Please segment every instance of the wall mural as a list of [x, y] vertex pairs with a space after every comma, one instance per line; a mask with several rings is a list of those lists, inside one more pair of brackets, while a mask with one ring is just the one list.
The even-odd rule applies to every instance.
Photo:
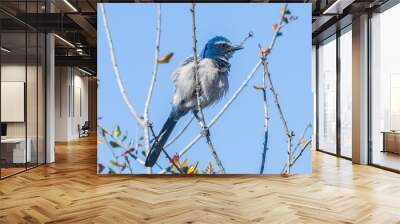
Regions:
[[276, 174], [287, 175], [311, 172], [311, 143], [313, 105], [311, 65], [311, 4], [269, 4], [265, 3], [227, 4], [186, 3], [176, 4], [137, 3], [125, 4], [108, 3], [98, 5], [98, 71], [99, 75], [98, 98], [98, 174]]

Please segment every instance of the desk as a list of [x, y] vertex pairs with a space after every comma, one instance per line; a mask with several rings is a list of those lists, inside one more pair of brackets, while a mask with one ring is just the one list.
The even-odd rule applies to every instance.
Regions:
[[390, 131], [386, 131], [388, 132], [382, 132], [383, 134], [383, 148], [382, 152], [390, 152], [398, 154], [400, 154], [400, 132]]
[[1, 139], [2, 150], [2, 157], [7, 161], [5, 162], [14, 163], [22, 163], [31, 162], [31, 147], [32, 143], [30, 138], [27, 138], [27, 143], [26, 152], [25, 149], [25, 138], [4, 138], [6, 139]]

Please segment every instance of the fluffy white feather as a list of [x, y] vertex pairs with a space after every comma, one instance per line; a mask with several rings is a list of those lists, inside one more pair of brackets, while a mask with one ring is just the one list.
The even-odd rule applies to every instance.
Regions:
[[[203, 108], [208, 106], [218, 101], [227, 91], [229, 86], [228, 81], [227, 72], [221, 72], [220, 70], [214, 61], [210, 59], [201, 59], [198, 65], [198, 70], [201, 87], [201, 105]], [[190, 62], [180, 67], [174, 72], [173, 76], [173, 80], [175, 84], [175, 93], [173, 97], [173, 104], [179, 108], [186, 111], [191, 109], [196, 105], [196, 101], [194, 73], [194, 63]]]

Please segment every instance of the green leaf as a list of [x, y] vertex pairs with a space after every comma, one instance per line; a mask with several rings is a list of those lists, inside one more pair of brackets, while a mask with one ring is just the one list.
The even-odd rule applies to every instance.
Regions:
[[137, 155], [136, 157], [132, 152], [127, 153], [131, 156], [129, 157], [131, 157], [136, 160], [137, 159]]
[[110, 160], [109, 163], [111, 166], [117, 166], [118, 164], [118, 163], [112, 160]]
[[114, 148], [120, 147], [120, 146], [117, 142], [113, 141], [109, 141], [110, 146]]
[[105, 137], [109, 134], [108, 133], [103, 127], [101, 130], [102, 132], [102, 136]]
[[127, 165], [131, 166], [131, 164], [129, 160], [129, 158], [126, 154], [124, 157], [126, 161]]
[[146, 152], [143, 150], [141, 151], [143, 156], [146, 156]]
[[123, 142], [126, 140], [127, 136], [128, 135], [124, 135], [121, 140]]
[[130, 139], [128, 146], [129, 147], [131, 147], [133, 143], [133, 139]]
[[109, 171], [108, 174], [116, 174], [116, 173], [112, 168], [108, 167]]
[[118, 138], [121, 134], [121, 131], [119, 126], [118, 125], [114, 128], [113, 133], [114, 134], [112, 134], [114, 138]]
[[176, 167], [172, 165], [171, 166], [172, 170], [171, 168], [171, 173], [175, 174], [177, 171]]

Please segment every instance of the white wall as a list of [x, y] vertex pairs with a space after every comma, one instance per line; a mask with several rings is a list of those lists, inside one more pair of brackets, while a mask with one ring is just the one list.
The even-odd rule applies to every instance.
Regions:
[[76, 139], [79, 137], [78, 129], [78, 125], [83, 125], [88, 119], [88, 78], [76, 68], [68, 67], [56, 67], [55, 98], [55, 141], [68, 141]]
[[400, 38], [400, 34], [397, 29], [400, 18], [400, 4], [380, 14], [374, 14], [371, 21], [372, 23], [372, 94], [372, 132], [373, 150], [379, 152], [383, 148], [382, 131], [398, 130], [400, 126], [400, 121], [399, 117], [398, 104], [400, 100], [400, 95], [398, 92], [398, 85], [395, 81], [400, 75], [400, 62], [399, 58], [400, 46], [399, 42]]

